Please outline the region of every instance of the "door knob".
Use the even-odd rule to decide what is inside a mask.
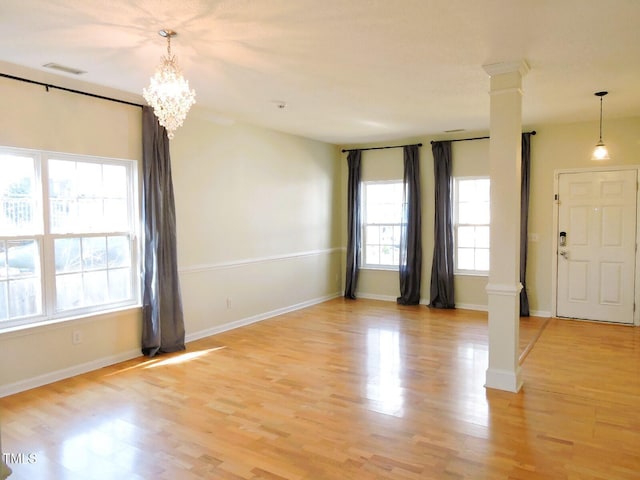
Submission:
[[[562,250],[561,252],[560,250],[560,255],[566,259],[568,259],[568,251],[564,250]]]

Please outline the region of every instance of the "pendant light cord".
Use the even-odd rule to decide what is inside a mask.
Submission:
[[[602,143],[602,129],[603,111],[603,106],[602,104],[603,100],[603,96],[600,96],[600,135],[599,142]]]
[[[600,98],[600,136],[599,143],[603,143],[602,140],[602,133],[603,113],[603,97],[609,93],[606,91],[600,91],[593,94]]]

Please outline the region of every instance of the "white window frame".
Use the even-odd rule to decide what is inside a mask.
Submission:
[[[490,176],[461,176],[453,178],[453,221],[454,253],[454,274],[458,275],[479,276],[489,276],[489,269],[484,270],[478,269],[460,269],[458,266],[458,228],[461,226],[485,226],[490,228],[490,223],[469,223],[461,224],[459,221],[459,184],[461,181],[476,180],[490,180]]]
[[[367,215],[367,187],[373,185],[399,185],[402,187],[403,183],[402,179],[392,179],[394,180],[372,181],[365,181],[361,182],[362,191],[361,206],[362,215],[361,228],[361,262],[360,269],[399,271],[399,264],[368,263],[366,254],[367,236],[367,226],[390,226],[400,228],[402,227],[402,215],[399,216],[397,223],[380,223],[368,222]]]
[[[36,201],[34,216],[39,215],[38,231],[31,234],[8,235],[0,230],[0,240],[31,239],[38,241],[40,258],[41,292],[42,313],[38,315],[19,317],[14,319],[0,320],[0,333],[15,328],[24,328],[74,319],[85,316],[115,311],[140,306],[140,247],[139,242],[140,214],[138,187],[138,162],[134,160],[120,159],[0,146],[0,154],[33,158],[36,172],[36,184],[34,190]],[[52,233],[50,222],[49,188],[48,165],[49,160],[65,160],[79,162],[124,166],[127,174],[128,220],[127,231],[105,231]],[[56,277],[54,253],[54,239],[67,238],[108,237],[111,236],[129,236],[131,270],[130,283],[131,298],[125,300],[58,311],[56,305]]]

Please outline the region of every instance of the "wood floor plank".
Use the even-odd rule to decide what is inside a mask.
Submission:
[[[151,359],[141,358],[1,399],[3,450],[36,454],[36,463],[12,463],[13,479],[208,479],[261,480],[388,479],[578,479],[639,480],[640,466],[640,328],[553,319],[522,319],[520,348],[526,355],[522,366],[525,385],[519,395],[483,388],[487,363],[487,313],[400,306],[386,302],[338,299],[191,343],[187,351]]]

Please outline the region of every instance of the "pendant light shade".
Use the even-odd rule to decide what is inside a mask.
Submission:
[[[600,97],[600,131],[599,140],[594,149],[591,159],[595,161],[609,160],[610,158],[608,150],[602,139],[602,105],[603,97],[609,93],[606,91],[596,92],[594,95]]]

